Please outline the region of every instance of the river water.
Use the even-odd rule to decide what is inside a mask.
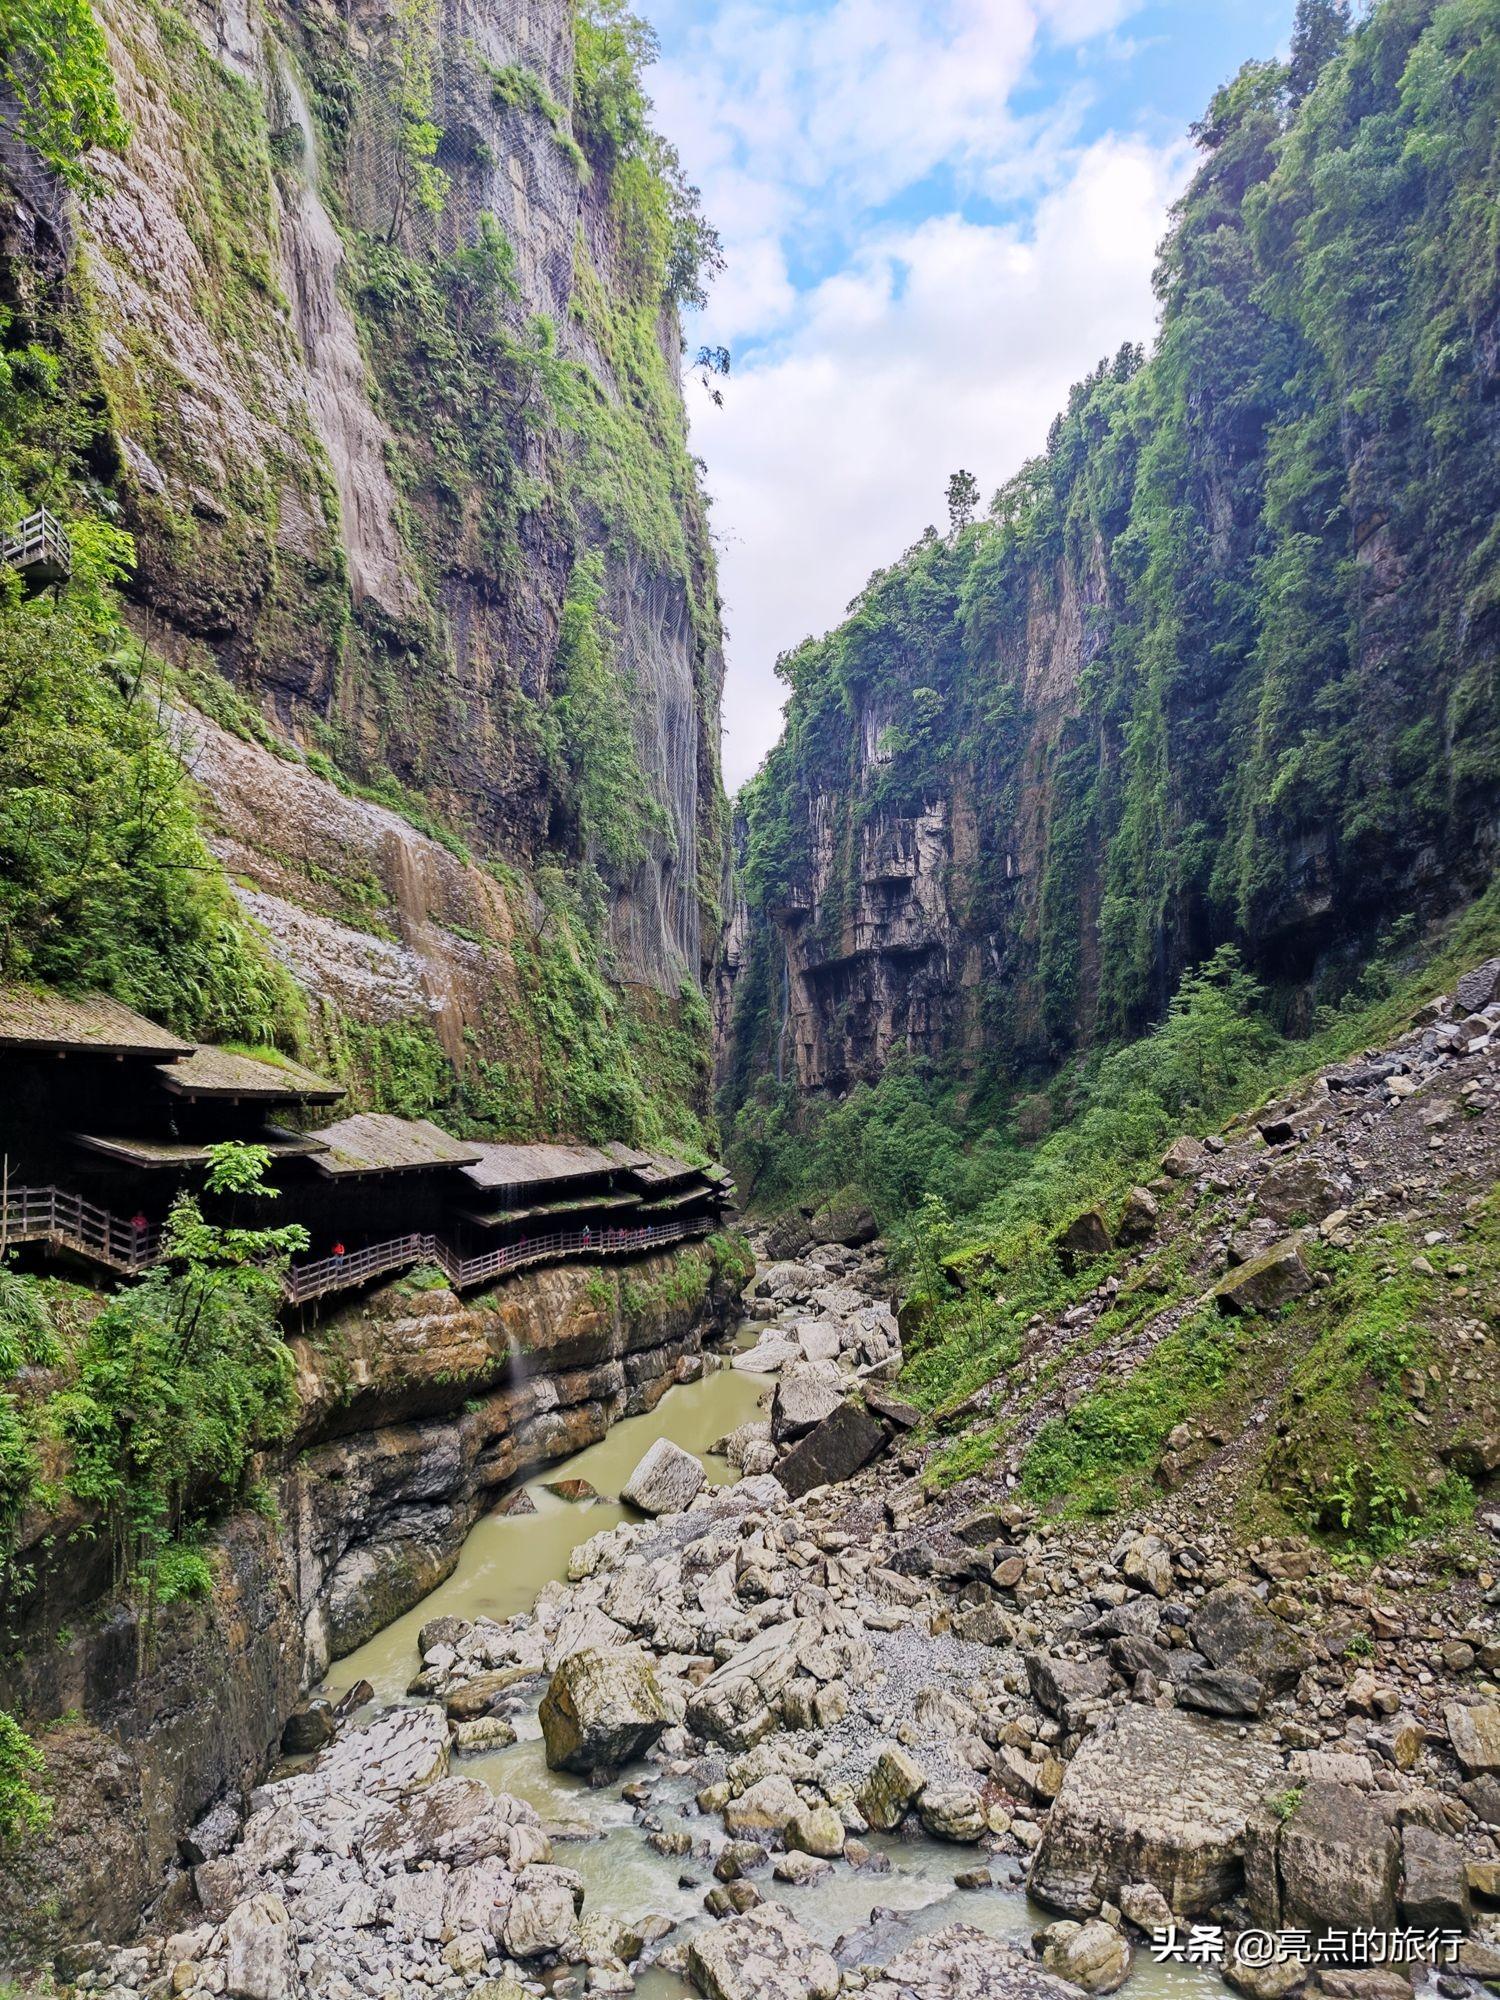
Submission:
[[[418,1605],[332,1669],[325,1691],[336,1696],[363,1678],[373,1684],[379,1708],[401,1700],[420,1663],[416,1638],[422,1624],[441,1615],[502,1620],[531,1609],[543,1585],[565,1577],[573,1549],[592,1536],[636,1515],[614,1497],[653,1440],[664,1435],[701,1458],[713,1483],[728,1483],[738,1476],[727,1461],[710,1456],[712,1443],[759,1414],[767,1379],[711,1365],[699,1382],[672,1388],[652,1413],[619,1421],[606,1438],[527,1483],[535,1514],[492,1513],[474,1526],[454,1574]],[[607,1789],[547,1768],[537,1718],[540,1682],[523,1713],[511,1717],[519,1738],[515,1746],[455,1761],[455,1767],[535,1806],[553,1834],[558,1863],[575,1869],[585,1882],[585,1912],[633,1921],[656,1912],[688,1928],[708,1921],[702,1899],[714,1883],[710,1865],[696,1855],[658,1855],[619,1787],[630,1780],[655,1780],[649,1811],[653,1827],[689,1833],[696,1842],[719,1825],[693,1812],[691,1781],[667,1777],[649,1762],[633,1767]],[[757,1877],[764,1898],[786,1903],[809,1932],[828,1946],[882,1909],[906,1914],[905,1936],[964,1922],[998,1937],[1026,1940],[1050,1915],[1029,1902],[1018,1883],[1023,1863],[940,1841],[871,1835],[866,1843],[889,1857],[889,1872],[858,1871],[839,1864],[819,1882],[801,1888]],[[1155,1966],[1142,1951],[1128,1989],[1131,2000],[1194,2000],[1226,1992],[1210,1970]],[[695,2000],[694,1989],[673,1975],[647,1969],[636,1979],[639,2000]],[[595,1501],[567,1502],[548,1490],[549,1481],[587,1479],[601,1496]],[[990,1889],[960,1891],[954,1873],[988,1864],[997,1878]]]

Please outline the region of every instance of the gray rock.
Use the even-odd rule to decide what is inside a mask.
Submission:
[[[1090,1994],[1109,1994],[1121,1987],[1129,1975],[1132,1962],[1132,1949],[1121,1932],[1099,1917],[1083,1923],[1062,1922],[1051,1925],[1040,1935],[1043,1966]]]
[[[689,1697],[686,1712],[687,1726],[698,1734],[736,1750],[749,1750],[776,1726],[776,1704],[799,1669],[798,1649],[813,1633],[801,1620],[791,1620],[765,1629],[707,1678]]]
[[[772,1405],[771,1424],[772,1438],[779,1442],[803,1436],[840,1406],[844,1396],[843,1378],[832,1361],[798,1360],[787,1365],[777,1385]]]
[[[226,1994],[233,2000],[301,2000],[306,1990],[298,1967],[297,1942],[285,1904],[279,1896],[267,1894],[251,1897],[234,1908],[224,1922]]]
[[[776,1469],[776,1476],[792,1499],[799,1498],[819,1485],[837,1483],[847,1480],[884,1449],[890,1440],[886,1428],[854,1403],[844,1402],[803,1437]]]
[[[1190,1135],[1183,1135],[1173,1142],[1160,1162],[1162,1172],[1171,1178],[1178,1179],[1190,1178],[1198,1171],[1205,1156],[1205,1148],[1202,1141]]]
[[[1470,1779],[1500,1772],[1500,1703],[1466,1705],[1451,1701],[1444,1709],[1444,1717],[1450,1741],[1465,1777]]]
[[[892,1746],[882,1750],[858,1794],[859,1810],[870,1826],[882,1831],[892,1831],[913,1804],[926,1782],[926,1772],[904,1751]]]
[[[915,1941],[890,1958],[879,1977],[864,1989],[864,2000],[1077,2000],[1077,1988],[1047,1972],[1012,1942],[991,1936],[971,1926],[958,1925]]]
[[[699,1460],[666,1437],[659,1437],[651,1446],[637,1465],[622,1489],[621,1499],[640,1511],[654,1516],[684,1510],[704,1486],[707,1474]]]
[[[1386,1816],[1366,1794],[1342,1784],[1309,1783],[1286,1816],[1268,1808],[1258,1808],[1248,1822],[1245,1847],[1246,1894],[1254,1922],[1268,1928],[1387,1927],[1395,1920],[1401,1844]]]
[[[1246,1822],[1280,1765],[1273,1751],[1178,1711],[1131,1706],[1086,1740],[1069,1765],[1032,1866],[1029,1887],[1039,1901],[1078,1916],[1092,1915],[1126,1883],[1152,1883],[1180,1917],[1202,1914],[1227,1898],[1239,1882]]]
[[[660,1736],[670,1719],[652,1663],[638,1646],[609,1650],[587,1649],[569,1654],[555,1670],[539,1711],[549,1768],[584,1773],[617,1767],[642,1754]]]
[[[1135,1244],[1149,1239],[1155,1232],[1160,1216],[1159,1204],[1148,1188],[1138,1186],[1130,1189],[1127,1195],[1116,1232],[1117,1240],[1123,1244]]]
[[[1403,1922],[1424,1930],[1468,1931],[1471,1921],[1471,1903],[1463,1850],[1455,1840],[1445,1834],[1415,1825],[1407,1825],[1401,1832],[1402,1883],[1400,1893],[1400,1912]]]
[[[1278,1694],[1293,1685],[1312,1658],[1307,1642],[1267,1608],[1253,1590],[1242,1584],[1227,1584],[1209,1593],[1195,1608],[1190,1628],[1194,1645],[1214,1667],[1252,1675]]]
[[[1454,1013],[1460,1017],[1479,1013],[1500,998],[1500,957],[1495,957],[1460,977],[1454,989]]]
[[[693,1937],[688,1948],[688,1972],[706,2000],[836,2000],[842,1980],[832,1955],[816,1943],[781,1904],[768,1904],[729,1919]]]
[[[1213,1295],[1220,1311],[1232,1315],[1272,1310],[1311,1289],[1312,1279],[1303,1259],[1300,1245],[1294,1237],[1288,1237],[1246,1262],[1220,1282]]]
[[[1263,1709],[1266,1696],[1265,1684],[1255,1676],[1230,1669],[1200,1667],[1176,1682],[1178,1704],[1209,1714],[1230,1718],[1258,1716]]]

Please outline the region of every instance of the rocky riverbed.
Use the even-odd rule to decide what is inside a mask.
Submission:
[[[714,1484],[696,1452],[661,1434],[638,1453],[599,1534],[582,1513],[565,1570],[518,1609],[458,1617],[430,1599],[402,1702],[348,1730],[311,1765],[257,1791],[244,1824],[203,1829],[197,1927],[89,1962],[81,1987],[290,2000],[631,1992],[722,2000],[1076,1994],[1228,1980],[1253,2000],[1402,2000],[1433,1979],[1445,2000],[1500,1986],[1500,1649],[1494,1560],[1421,1556],[1355,1564],[1295,1535],[1241,1539],[1204,1503],[1223,1464],[1182,1439],[1155,1503],[1108,1523],[1050,1518],[1024,1500],[1003,1458],[988,1480],[941,1490],[915,1418],[890,1387],[902,1357],[878,1247],[812,1246],[772,1261],[764,1244],[734,1374],[765,1382],[764,1407],[717,1442],[742,1477]],[[1488,1015],[1445,1032],[1442,1014],[1401,1045],[1209,1149],[1179,1143],[1138,1203],[1151,1230],[1184,1182],[1230,1204],[1235,1229],[1276,1206],[1291,1175],[1331,1177],[1352,1146],[1416,1200],[1436,1137],[1476,1188],[1492,1175],[1493,1128],[1472,1118],[1449,1137],[1435,1102],[1489,1103],[1496,1071]],[[1155,1933],[1196,1923],[1222,1927],[1226,1959],[1171,1971],[1152,1963]],[[1248,1246],[1198,1232],[1206,1297],[1268,1268]],[[638,1907],[601,1894],[601,1856],[625,1846],[642,1861]],[[1323,1942],[1266,1965],[1247,1942],[1266,1930]],[[1368,1188],[1323,1219],[1323,1236],[1355,1228]],[[1394,1952],[1349,1941],[1360,1932],[1404,1936]],[[1121,1280],[1115,1274],[1088,1305],[1098,1317]],[[1478,1536],[1500,1531],[1482,1503]]]

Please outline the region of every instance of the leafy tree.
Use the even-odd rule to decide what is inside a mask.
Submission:
[[[41,1831],[50,1819],[50,1805],[37,1789],[35,1778],[42,1761],[35,1745],[8,1711],[0,1708],[0,1855],[18,1840]]]
[[[977,510],[980,494],[977,478],[969,470],[961,469],[951,475],[947,483],[946,497],[951,533],[956,534],[971,524]]]
[[[1314,87],[1323,69],[1347,39],[1351,26],[1351,8],[1348,0],[1299,0],[1293,28],[1287,83],[1288,94],[1292,104],[1299,104]]]
[[[65,183],[86,195],[98,185],[84,157],[91,146],[123,151],[129,136],[117,101],[104,38],[88,0],[7,0],[0,30],[0,75],[18,105],[17,125],[22,138]]]
[[[23,602],[0,582],[0,977],[99,987],[173,1024],[264,1044],[289,1027],[285,981],[250,942],[242,918],[198,828],[184,747],[150,675],[147,655],[121,631],[107,587],[121,575],[129,544],[111,531],[101,539],[83,522],[74,537],[78,579],[64,596]]]
[[[92,1321],[79,1357],[77,1384],[55,1401],[57,1426],[73,1447],[72,1487],[79,1500],[98,1509],[110,1534],[116,1578],[139,1609],[142,1649],[162,1592],[164,1557],[168,1583],[180,1569],[167,1554],[185,1527],[189,1503],[206,1489],[231,1494],[238,1486],[254,1446],[279,1436],[293,1409],[292,1360],[279,1334],[280,1277],[292,1255],[306,1248],[310,1238],[299,1224],[270,1229],[210,1223],[197,1199],[183,1195],[169,1214],[163,1241],[163,1263],[137,1285],[117,1295]],[[228,1143],[211,1148],[206,1192],[227,1203],[275,1198],[263,1179],[270,1158],[266,1148]]]

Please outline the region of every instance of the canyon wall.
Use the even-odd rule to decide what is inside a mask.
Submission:
[[[1236,945],[1295,1025],[1355,974],[1381,931],[1450,907],[1485,883],[1500,845],[1500,581],[1493,527],[1500,491],[1500,290],[1472,222],[1493,169],[1493,135],[1471,83],[1496,63],[1494,34],[1460,6],[1388,3],[1345,38],[1316,81],[1279,62],[1249,64],[1196,127],[1202,159],[1160,257],[1161,334],[1150,356],[1128,347],[1075,388],[1041,455],[1000,491],[986,518],[933,531],[867,586],[844,625],[790,656],[787,732],[742,801],[747,924],[720,973],[733,995],[719,1062],[730,1109],[782,1083],[832,1094],[879,1075],[897,1050],[966,1080],[1042,1078],[1074,1050],[1135,1033],[1162,1013],[1183,971],[1225,943]]]
[[[282,0],[109,0],[97,10],[126,139],[86,151],[75,191],[9,131],[1,148],[0,304],[19,411],[0,471],[0,503],[16,513],[45,502],[84,546],[98,526],[132,537],[117,585],[123,616],[161,675],[170,736],[195,775],[205,823],[252,935],[292,976],[305,1006],[304,1046],[387,1109],[417,1108],[388,1086],[394,1028],[403,1025],[426,1107],[475,1114],[519,1132],[608,1122],[537,1080],[537,1023],[516,1014],[517,934],[565,980],[598,972],[646,1040],[671,1025],[694,1041],[689,1113],[705,1108],[706,1036],[695,996],[716,945],[723,840],[717,728],[722,656],[713,561],[681,403],[678,301],[697,288],[709,237],[611,29],[566,0],[289,6]],[[592,992],[577,1008],[595,1018],[615,1003]]]
[[[416,1603],[453,1570],[468,1530],[511,1481],[599,1440],[617,1419],[651,1410],[712,1335],[726,1329],[745,1271],[717,1240],[612,1269],[565,1265],[517,1277],[477,1300],[399,1283],[293,1337],[299,1412],[293,1437],[263,1456],[257,1506],[231,1514],[208,1541],[215,1582],[209,1599],[163,1606],[148,1632],[108,1589],[108,1552],[90,1538],[87,1521],[37,1509],[22,1525],[15,1561],[37,1572],[10,1631],[2,1702],[30,1720],[44,1757],[54,1816],[45,1834],[9,1851],[0,1887],[0,1964],[32,1965],[70,1939],[129,1937],[148,1905],[170,1916],[184,1890],[178,1843],[203,1812],[260,1782],[286,1717],[327,1667]]]

